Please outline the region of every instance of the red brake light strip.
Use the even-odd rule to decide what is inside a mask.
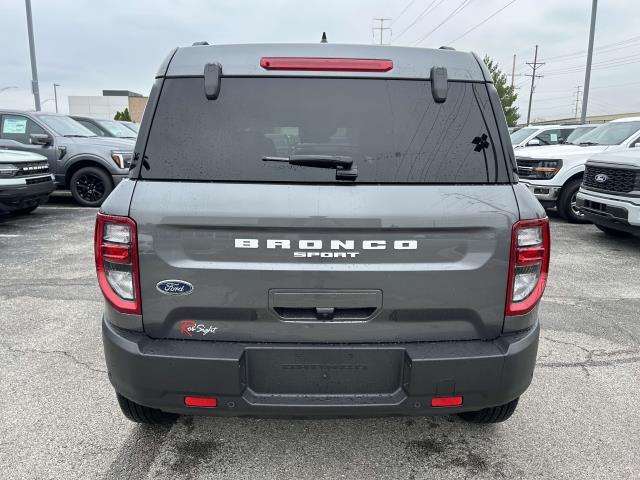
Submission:
[[[359,59],[337,58],[280,57],[263,57],[260,61],[261,67],[267,70],[286,70],[309,71],[343,71],[366,72],[385,72],[393,69],[393,61],[388,59]]]

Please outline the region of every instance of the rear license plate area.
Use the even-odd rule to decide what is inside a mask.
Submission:
[[[247,385],[251,391],[258,395],[353,395],[390,394],[401,388],[405,353],[403,349],[351,348],[293,348],[252,348],[246,350]]]

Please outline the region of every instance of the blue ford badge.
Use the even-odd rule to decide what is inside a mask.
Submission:
[[[157,283],[156,287],[158,291],[164,294],[169,295],[188,295],[192,293],[194,286],[188,282],[180,280],[175,280],[164,280]]]

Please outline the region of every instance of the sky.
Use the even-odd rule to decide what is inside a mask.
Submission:
[[[318,42],[324,30],[330,43],[379,43],[379,36],[373,32],[374,18],[386,18],[383,42],[395,45],[416,45],[424,47],[447,45],[493,57],[510,76],[515,53],[518,102],[522,121],[526,118],[531,78],[522,75],[532,72],[526,62],[533,62],[535,45],[539,45],[538,62],[546,62],[539,69],[532,105],[532,121],[571,117],[575,114],[577,87],[584,85],[584,71],[592,0],[334,0],[207,1],[201,0],[112,0],[108,2],[84,0],[32,0],[36,53],[43,110],[54,111],[53,83],[58,83],[58,103],[61,112],[68,112],[68,95],[100,95],[103,89],[122,89],[148,94],[158,65],[172,48],[203,40],[213,43]],[[640,0],[599,0],[588,114],[640,112]],[[30,88],[31,75],[24,0],[0,0],[0,108],[34,109]]]

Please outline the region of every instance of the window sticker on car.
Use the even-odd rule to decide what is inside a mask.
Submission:
[[[557,142],[558,140],[558,134],[556,133],[550,133],[550,140],[553,142]]]
[[[4,119],[2,131],[3,134],[26,134],[27,119],[19,118],[9,118]]]

